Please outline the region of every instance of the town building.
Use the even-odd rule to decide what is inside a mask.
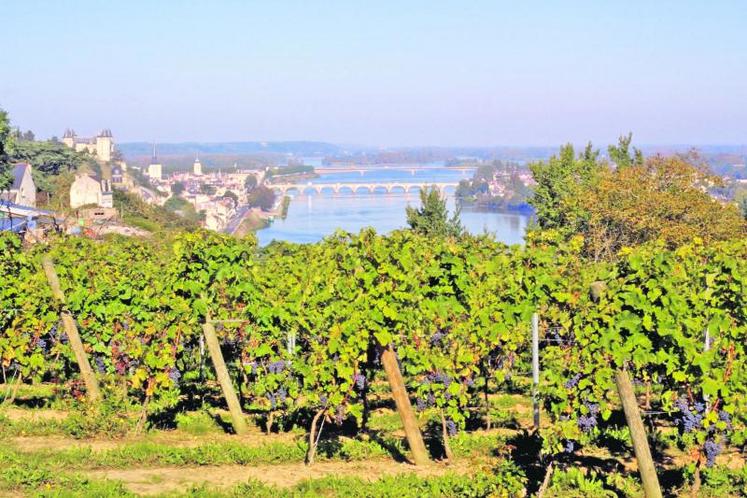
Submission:
[[[24,206],[32,207],[36,207],[36,187],[32,175],[32,168],[30,164],[26,163],[16,163],[11,173],[13,180],[9,190],[0,192],[0,199],[7,202]]]
[[[114,143],[112,133],[109,129],[102,130],[100,134],[92,138],[78,138],[75,131],[71,129],[66,129],[63,135],[62,143],[78,152],[84,151],[96,156],[100,161],[111,161],[114,150]]]
[[[153,148],[153,153],[151,161],[146,170],[146,174],[150,179],[161,181],[162,179],[162,166],[157,157],[156,145],[154,143]]]
[[[111,170],[111,184],[116,187],[123,186],[124,182],[124,168],[119,164],[115,164]]]
[[[111,187],[111,181],[106,179],[100,180],[86,174],[82,174],[77,176],[70,189],[70,208],[77,209],[83,206],[97,206],[103,208],[113,208],[113,195]]]
[[[202,167],[202,165],[199,159],[199,156],[196,156],[195,160],[193,164],[193,175],[198,176],[202,176],[203,172]]]

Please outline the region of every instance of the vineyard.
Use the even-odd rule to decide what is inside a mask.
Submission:
[[[316,244],[275,243],[260,250],[252,237],[237,239],[207,232],[187,233],[157,241],[112,238],[103,242],[63,236],[47,244],[24,248],[14,235],[0,235],[0,349],[3,389],[0,493],[98,496],[177,491],[197,496],[623,496],[656,496],[653,485],[665,495],[740,496],[747,494],[747,241],[689,244],[673,250],[656,243],[625,250],[616,262],[591,263],[581,257],[582,239],[561,242],[551,231],[529,233],[526,246],[507,247],[486,237],[428,238],[403,230],[384,236],[365,230],[357,235],[339,233]],[[180,466],[236,476],[229,488],[159,489],[158,480]],[[153,487],[128,488],[125,469],[150,468]],[[174,439],[189,427],[193,436],[189,443]]]

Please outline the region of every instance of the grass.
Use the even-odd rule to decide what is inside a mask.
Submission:
[[[202,411],[197,412],[183,413],[177,413],[175,420],[177,428],[184,432],[195,436],[199,436],[209,434],[222,433],[224,432],[209,413]]]
[[[250,496],[261,498],[329,497],[350,498],[374,497],[389,498],[456,497],[521,496],[523,492],[523,478],[518,470],[514,469],[499,470],[496,472],[480,472],[470,475],[447,474],[443,476],[424,478],[413,475],[405,475],[385,477],[375,481],[367,481],[357,478],[344,478],[330,477],[306,481],[289,489],[282,489],[267,486],[255,481],[244,484],[225,494],[204,493],[200,490],[193,490],[191,496],[203,498],[229,496]]]
[[[307,441],[302,430],[293,441],[288,434],[280,440],[272,437],[252,443],[237,438],[215,437],[224,434],[224,427],[216,417],[224,413],[201,410],[176,415],[176,437],[161,438],[165,432],[153,430],[140,441],[124,440],[107,449],[80,447],[21,452],[4,445],[0,446],[0,496],[6,492],[45,496],[134,496],[117,482],[93,480],[81,474],[92,470],[194,466],[301,464],[306,453]],[[531,415],[531,401],[515,394],[497,394],[490,397],[491,415],[496,431],[460,432],[449,440],[459,468],[465,466],[475,473],[471,476],[455,475],[425,478],[414,475],[402,475],[370,482],[352,477],[328,477],[305,482],[289,488],[277,488],[257,482],[249,482],[227,490],[196,488],[184,494],[171,494],[167,496],[221,497],[236,496],[281,497],[319,496],[365,497],[370,496],[491,496],[513,496],[516,489],[525,490],[524,474],[533,475],[525,465],[522,471],[494,467],[509,454],[521,453],[523,443],[511,435],[519,433],[517,418],[525,428]],[[629,436],[625,427],[605,426],[598,441],[578,451],[572,460],[558,460],[547,496],[569,497],[642,496],[636,474],[624,474],[620,468],[603,470],[599,463],[630,457]],[[408,454],[398,414],[386,403],[379,403],[380,407],[371,413],[368,431],[354,438],[345,437],[344,429],[325,431],[318,450],[318,460],[335,462],[399,459]],[[40,417],[18,420],[0,416],[0,437],[64,435],[86,437],[105,433],[111,429],[111,421],[86,420],[86,413],[72,409],[65,420],[45,420]],[[747,470],[710,469],[704,473],[701,496],[747,496]],[[674,494],[687,492],[686,479],[680,477],[663,483]],[[46,398],[43,386],[31,386],[24,398]],[[427,433],[429,447],[438,454],[440,432]],[[199,437],[197,446],[181,446],[179,434]],[[419,415],[424,428],[436,416],[435,412],[427,411]],[[661,434],[662,446],[668,448],[665,434]],[[151,480],[156,485],[162,478],[156,475]]]

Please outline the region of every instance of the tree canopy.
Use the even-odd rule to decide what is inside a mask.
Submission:
[[[744,220],[735,206],[719,202],[708,193],[707,188],[721,181],[698,166],[693,157],[673,156],[669,157],[655,156],[639,164],[634,163],[622,168],[604,170],[598,183],[584,199],[583,206],[588,214],[588,223],[584,233],[589,254],[596,259],[610,259],[623,247],[630,247],[659,239],[671,247],[677,247],[699,238],[706,242],[731,239],[746,235]]]
[[[418,209],[408,206],[406,209],[407,223],[413,231],[419,234],[430,236],[436,236],[457,237],[463,235],[465,230],[460,221],[459,216],[459,208],[450,218],[446,205],[446,199],[440,195],[437,189],[434,188],[430,189],[424,189],[420,191],[420,197],[421,205]]]
[[[171,186],[171,191],[174,196],[179,196],[184,192],[186,188],[185,183],[180,181],[175,181]]]
[[[265,211],[271,210],[275,202],[275,192],[271,189],[265,186],[261,186],[255,189],[247,196],[247,202],[250,207],[258,207]]]
[[[584,237],[585,254],[592,259],[614,259],[621,248],[640,245],[649,241],[662,240],[669,248],[692,242],[697,238],[707,242],[736,238],[747,235],[747,227],[736,206],[720,202],[710,195],[708,189],[719,185],[720,179],[710,173],[695,155],[644,158],[640,150],[630,147],[631,135],[620,137],[619,145],[608,147],[608,154],[615,167],[600,157],[590,144],[577,157],[571,144],[562,147],[559,154],[546,162],[538,162],[530,166],[537,184],[534,195],[530,201],[536,211],[539,228],[556,230],[567,238],[579,234]]]
[[[9,119],[6,111],[0,108],[0,190],[7,188],[11,181],[9,170],[9,155],[8,150],[11,145],[12,136]]]
[[[569,144],[561,147],[559,154],[550,158],[547,162],[531,163],[530,168],[537,184],[530,204],[535,208],[538,225],[544,229],[556,229],[568,235],[583,232],[590,216],[584,206],[584,198],[597,183],[602,172],[606,166],[599,161],[599,154],[589,143],[582,153],[576,156],[573,145]]]
[[[250,192],[256,188],[258,184],[257,177],[251,174],[246,177],[244,185],[246,192]]]

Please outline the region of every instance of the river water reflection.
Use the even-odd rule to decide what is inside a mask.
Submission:
[[[256,232],[260,245],[265,245],[274,240],[280,240],[302,243],[316,242],[340,229],[346,231],[356,233],[365,227],[373,227],[378,233],[386,233],[406,226],[405,207],[420,205],[418,192],[370,193],[345,191],[337,194],[327,191],[320,194],[311,192],[291,194],[293,198],[290,204],[287,219],[276,219],[270,227]],[[441,168],[418,169],[401,167],[368,169],[364,171],[324,173],[322,168],[316,170],[322,174],[310,183],[335,183],[414,182],[455,183],[462,179],[472,177],[472,171]],[[473,234],[488,232],[498,240],[510,244],[522,243],[529,217],[521,214],[480,211],[464,207],[461,213],[462,224]],[[448,206],[452,213],[455,206],[453,194],[447,194]]]

